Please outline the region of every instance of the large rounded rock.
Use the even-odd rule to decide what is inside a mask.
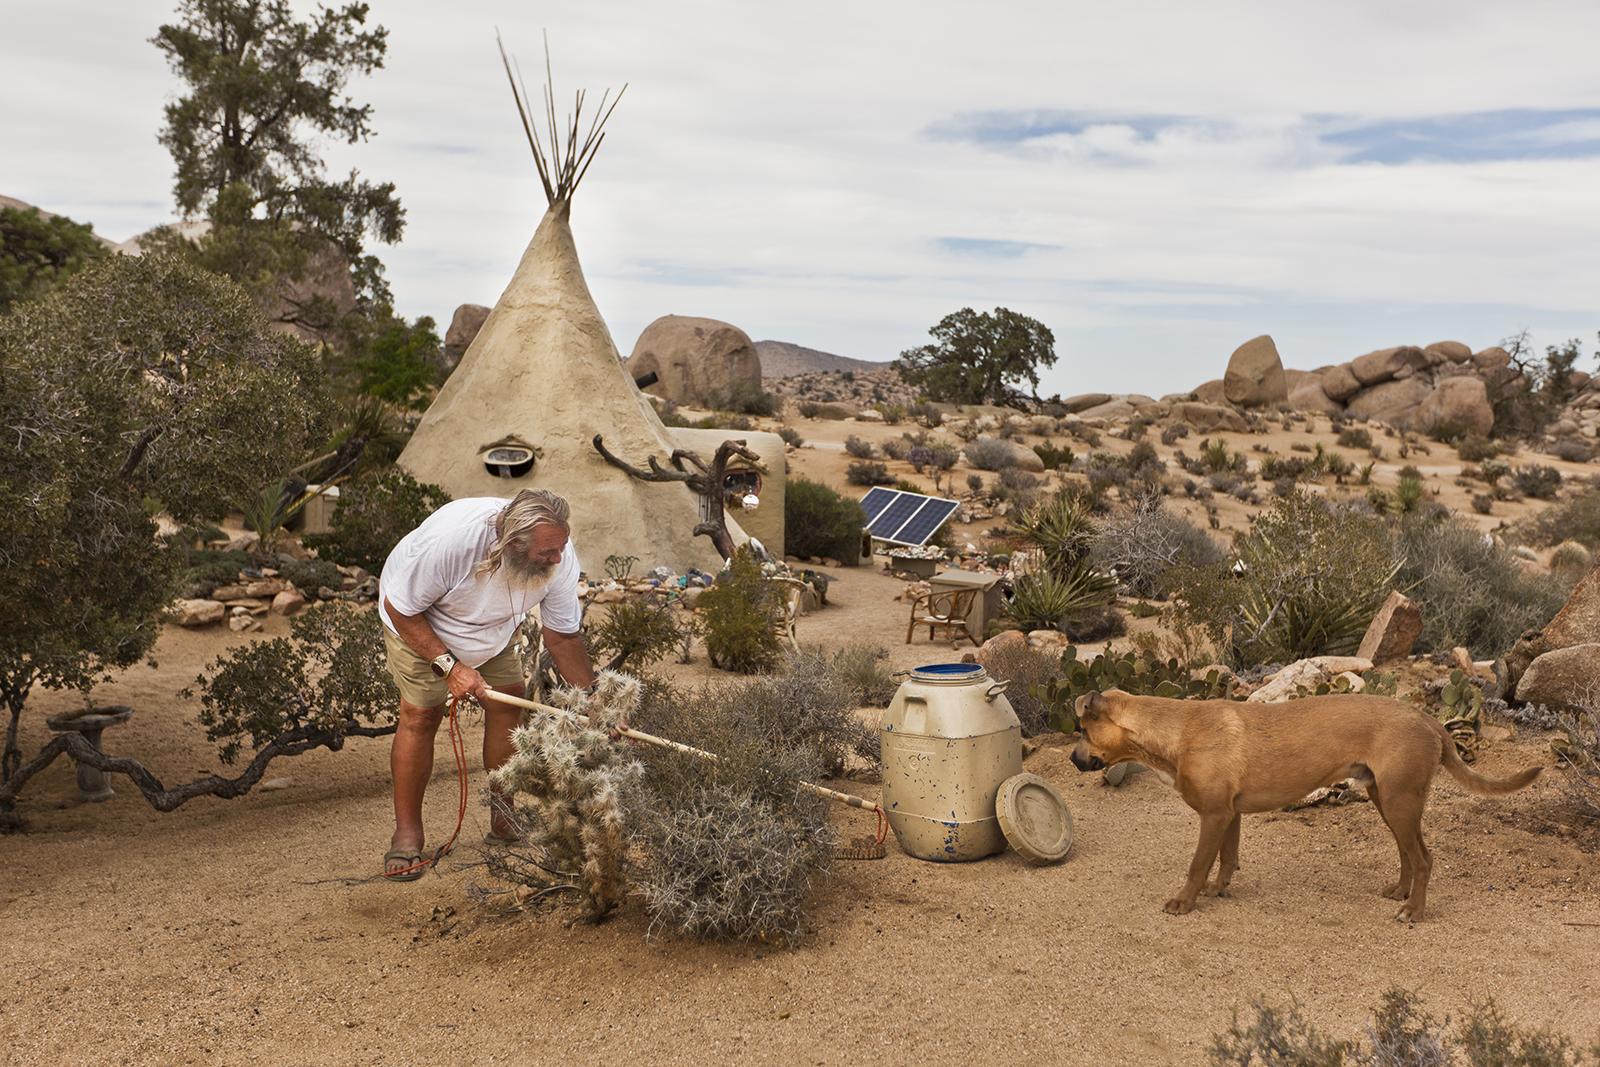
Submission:
[[[1187,401],[1173,404],[1171,414],[1174,419],[1186,423],[1203,434],[1220,430],[1243,432],[1247,429],[1247,423],[1242,414],[1230,406],[1204,403],[1197,401]]]
[[[1447,429],[1455,433],[1467,432],[1486,437],[1493,428],[1494,415],[1485,384],[1478,377],[1459,376],[1443,379],[1420,404],[1412,420],[1412,427],[1427,434],[1437,429]]]
[[[1353,417],[1379,420],[1400,427],[1408,427],[1417,408],[1433,391],[1428,384],[1415,378],[1384,382],[1365,389],[1351,398],[1346,407],[1347,413]]]
[[[1559,648],[1590,643],[1600,643],[1600,569],[1590,570],[1573,590],[1564,606],[1543,630],[1542,635],[1549,648]]]
[[[1336,416],[1344,411],[1343,405],[1328,396],[1322,384],[1320,376],[1308,375],[1306,379],[1289,391],[1287,406],[1294,410],[1314,412]]]
[[[1109,394],[1101,393],[1081,394],[1066,398],[1062,403],[1068,413],[1076,414],[1106,403],[1114,398]]]
[[[1600,643],[1588,643],[1548,651],[1534,659],[1517,683],[1516,698],[1519,702],[1559,707],[1577,705],[1600,697]]]
[[[1466,345],[1458,341],[1440,341],[1427,346],[1424,351],[1428,353],[1435,353],[1452,363],[1464,363],[1470,360],[1472,356],[1472,350]]]
[[[1480,371],[1492,371],[1509,366],[1511,362],[1511,357],[1502,347],[1492,346],[1480,351],[1471,357],[1471,361],[1474,367]]]
[[[1427,360],[1422,350],[1414,346],[1400,346],[1371,352],[1352,360],[1350,366],[1353,374],[1360,383],[1365,386],[1386,382],[1427,365]]]
[[[453,370],[458,364],[490,313],[490,307],[474,304],[462,304],[455,310],[444,339],[443,356],[447,369]]]
[[[726,407],[761,391],[761,367],[759,357],[749,335],[731,324],[706,318],[669,315],[657,319],[642,332],[625,367],[636,380],[653,373],[658,379],[647,390],[675,402],[697,406]]]
[[[1273,340],[1266,334],[1245,342],[1235,350],[1230,358],[1223,381],[1225,398],[1231,403],[1244,407],[1259,407],[1284,403],[1287,398],[1287,385],[1283,365]]]
[[[1209,404],[1222,404],[1227,402],[1224,382],[1220,378],[1200,384],[1194,391],[1195,400]]]
[[[1355,376],[1349,364],[1342,364],[1325,370],[1321,375],[1323,390],[1330,399],[1342,402],[1361,390],[1362,384]]]

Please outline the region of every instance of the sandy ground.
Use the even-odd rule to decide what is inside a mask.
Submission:
[[[390,829],[386,740],[353,741],[344,753],[319,752],[272,766],[291,786],[226,802],[202,799],[160,816],[126,787],[107,804],[71,806],[72,772],[64,762],[36,780],[25,805],[33,831],[0,840],[0,965],[12,987],[0,1010],[0,1062],[13,1063],[715,1063],[1194,1063],[1233,1009],[1255,996],[1298,997],[1310,1014],[1352,1036],[1386,987],[1418,989],[1439,1012],[1491,994],[1512,1017],[1589,1037],[1600,1034],[1594,961],[1600,951],[1600,864],[1564,835],[1553,781],[1500,801],[1472,796],[1441,775],[1427,822],[1436,863],[1428,922],[1402,927],[1378,892],[1395,866],[1394,846],[1369,804],[1252,817],[1233,894],[1177,919],[1161,912],[1192,851],[1197,820],[1168,787],[1146,773],[1118,791],[1073,770],[1063,748],[1042,747],[1027,764],[1060,786],[1076,819],[1077,845],[1062,866],[1032,869],[1010,854],[954,867],[922,863],[893,849],[883,862],[842,862],[816,895],[815,932],[796,950],[647,939],[647,920],[636,902],[604,926],[568,925],[568,911],[490,918],[466,898],[476,870],[447,870],[412,884],[323,882],[375,871]],[[156,651],[159,668],[135,667],[97,696],[139,708],[131,724],[107,734],[108,749],[141,757],[172,782],[216,765],[179,690],[234,636],[167,630]],[[942,646],[904,645],[898,582],[865,569],[839,571],[835,606],[801,621],[801,639],[831,645],[856,634],[890,645],[896,666],[946,657]],[[1543,739],[1525,736],[1485,751],[1483,769],[1498,774],[1545,757]],[[453,824],[452,769],[444,742],[426,817],[436,837]],[[46,692],[29,709],[24,745],[42,743],[44,716],[72,700]],[[867,832],[869,821],[839,809],[845,835]],[[488,820],[474,807],[464,839],[478,841]],[[843,780],[838,787],[872,795],[876,785]],[[484,782],[473,756],[473,791]]]

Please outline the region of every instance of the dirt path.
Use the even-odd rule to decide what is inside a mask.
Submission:
[[[1313,1015],[1351,1033],[1387,986],[1419,989],[1440,1012],[1491,993],[1512,1016],[1589,1036],[1600,1030],[1593,964],[1600,947],[1600,923],[1596,857],[1545,833],[1558,789],[1548,781],[1503,802],[1468,796],[1447,780],[1436,786],[1428,826],[1437,861],[1428,923],[1403,928],[1377,893],[1395,861],[1393,846],[1368,804],[1250,819],[1235,894],[1179,919],[1160,912],[1193,848],[1194,816],[1150,774],[1117,791],[1073,770],[1060,748],[1041,748],[1027,764],[1062,787],[1076,819],[1077,845],[1063,866],[1033,870],[1009,855],[959,867],[918,863],[895,850],[881,863],[841,863],[818,897],[815,934],[795,951],[647,939],[647,920],[636,903],[603,927],[567,926],[567,912],[488,919],[466,900],[474,870],[448,872],[411,884],[307,884],[374,870],[389,830],[387,743],[354,741],[344,754],[317,753],[273,766],[293,784],[226,803],[200,800],[166,816],[153,813],[126,788],[106,805],[56,807],[72,794],[70,769],[57,765],[30,794],[31,834],[0,839],[0,965],[14,989],[0,1013],[0,1060],[11,1063],[416,1063],[420,1062],[861,1063],[961,1064],[1015,1057],[1031,1063],[1195,1062],[1233,1007],[1256,995],[1299,996]],[[178,691],[232,635],[167,631],[157,650],[159,669],[135,668],[99,695],[140,709],[107,746],[142,757],[173,780],[215,764]],[[853,635],[895,635],[905,606],[889,600],[897,581],[854,570],[837,587],[839,606],[802,621],[801,638],[835,644]],[[427,824],[438,835],[453,822],[449,758],[441,745],[439,776],[428,798]],[[1493,774],[1541,758],[1542,744],[1531,738],[1487,751],[1484,769]],[[43,714],[69,702],[46,693],[30,711],[27,744],[38,745]],[[942,648],[891,646],[896,666],[945,657]],[[487,820],[474,808],[465,840],[479,840]],[[846,833],[865,832],[847,812]]]

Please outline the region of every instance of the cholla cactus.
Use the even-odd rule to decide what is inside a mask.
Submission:
[[[626,858],[628,843],[624,813],[627,795],[642,775],[642,765],[607,736],[607,731],[627,718],[638,705],[641,687],[635,678],[608,671],[602,672],[592,696],[569,688],[550,694],[549,703],[586,714],[588,718],[546,714],[513,732],[514,754],[489,776],[492,782],[530,828],[533,844],[545,851],[551,866],[575,873],[590,919],[600,919],[621,902],[626,892]]]

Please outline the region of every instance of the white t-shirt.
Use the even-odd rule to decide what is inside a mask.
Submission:
[[[504,649],[522,618],[538,605],[542,626],[557,633],[576,633],[581,626],[581,610],[577,594],[580,565],[570,538],[546,582],[512,589],[504,566],[487,578],[474,575],[474,567],[488,556],[495,539],[494,521],[509,501],[499,498],[463,498],[442,506],[395,546],[380,573],[379,612],[386,627],[399,635],[384,605],[385,598],[401,615],[422,615],[452,654],[475,669]]]

